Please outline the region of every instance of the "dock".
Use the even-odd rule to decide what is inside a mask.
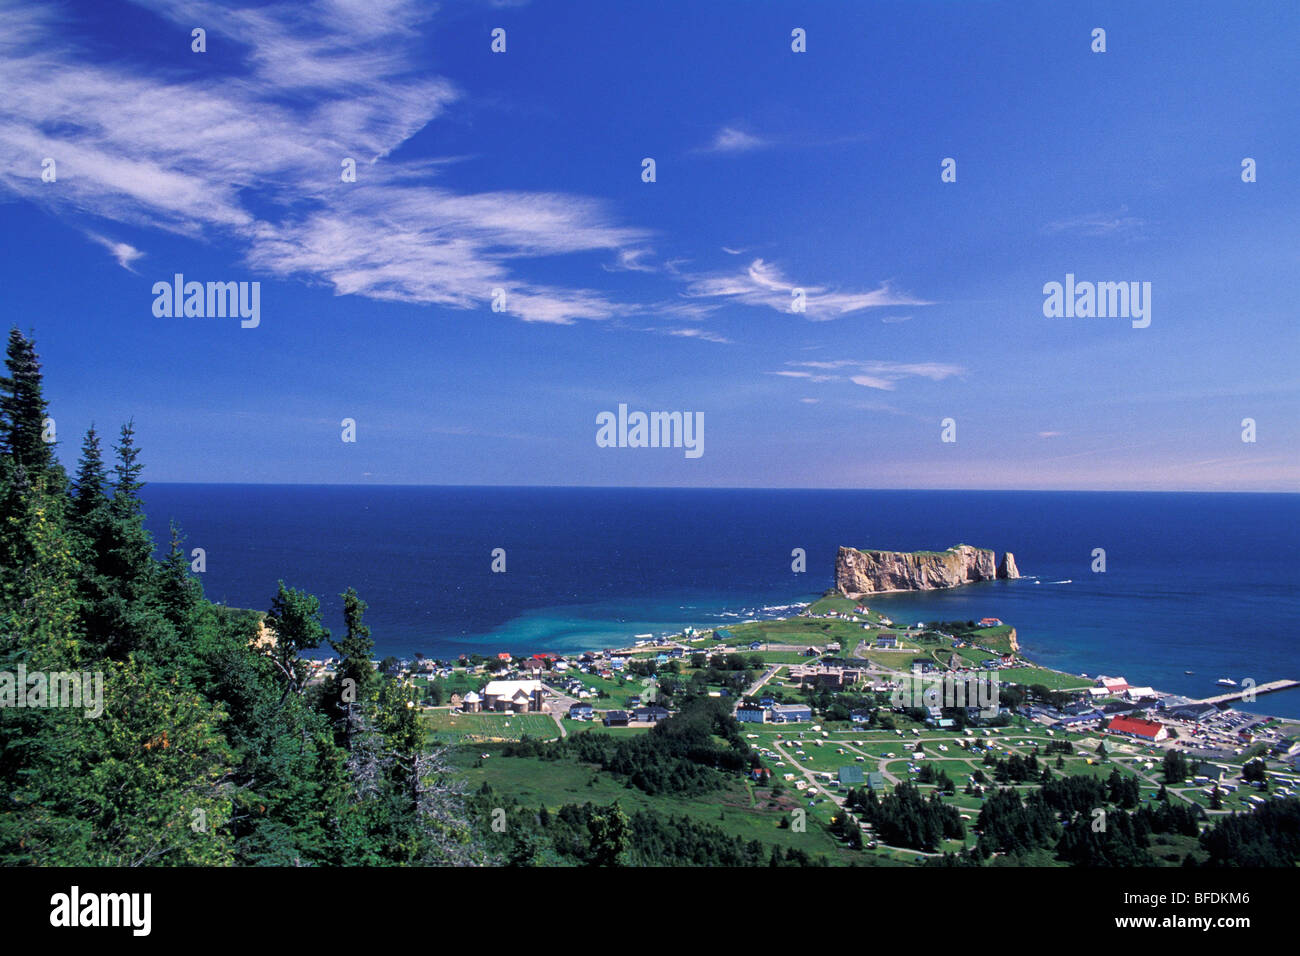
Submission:
[[[1193,704],[1210,704],[1217,705],[1240,700],[1248,693],[1258,696],[1264,694],[1293,688],[1300,687],[1300,681],[1287,679],[1273,681],[1247,688],[1239,688],[1230,692],[1189,702]]]

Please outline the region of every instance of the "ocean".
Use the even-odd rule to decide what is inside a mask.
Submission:
[[[366,602],[377,655],[453,657],[463,653],[566,651],[624,645],[637,636],[788,614],[831,587],[837,547],[939,551],[958,542],[1015,554],[1022,580],[981,583],[947,591],[876,596],[869,604],[900,622],[996,617],[1016,627],[1023,652],[1043,665],[1079,673],[1123,675],[1132,683],[1199,698],[1219,692],[1215,680],[1300,678],[1300,495],[961,491],[550,488],[153,484],[144,489],[149,529],[162,547],[172,518],[187,536],[186,547],[206,551],[205,593],[212,601],[266,610],[280,580],[320,596],[330,630],[342,631],[340,592],[352,585]],[[1262,696],[1244,709],[1300,718],[1300,689]],[[791,571],[795,548],[806,552],[806,572]],[[493,550],[505,550],[505,573],[492,572]],[[1096,548],[1105,549],[1106,572],[1092,571]]]

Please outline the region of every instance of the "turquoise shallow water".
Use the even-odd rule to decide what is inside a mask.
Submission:
[[[942,549],[959,542],[1014,552],[1025,580],[974,585],[950,591],[880,596],[872,603],[898,620],[997,617],[1016,626],[1024,650],[1046,665],[1076,672],[1122,674],[1132,682],[1199,697],[1217,693],[1216,678],[1300,678],[1295,622],[1300,618],[1300,495],[490,488],[322,486],[157,485],[145,488],[150,527],[160,541],[172,516],[207,554],[207,596],[238,606],[266,608],[279,578],[321,596],[331,627],[341,627],[339,592],[354,585],[371,606],[367,616],[380,654],[451,656],[462,652],[566,650],[626,644],[633,636],[784,614],[829,587],[838,545],[908,550]],[[1300,691],[1263,696],[1253,709],[1300,718]],[[507,573],[491,573],[491,551],[506,548]],[[1093,548],[1106,549],[1107,573],[1091,571]],[[806,550],[807,572],[791,571],[791,550]]]

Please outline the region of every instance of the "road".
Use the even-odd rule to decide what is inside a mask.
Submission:
[[[739,708],[741,700],[746,697],[751,697],[755,695],[759,689],[767,683],[783,665],[777,664],[771,666],[751,685],[741,694],[732,712]]]
[[[578,701],[574,698],[568,696],[549,684],[543,682],[543,688],[549,696],[553,695],[556,699],[548,702],[551,716],[556,723],[562,738],[567,736],[567,729],[562,720],[568,714],[570,707]]]

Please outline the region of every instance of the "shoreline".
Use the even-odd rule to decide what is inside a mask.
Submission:
[[[684,629],[675,633],[656,635],[649,641],[627,645],[597,648],[593,647],[583,647],[575,653],[599,653],[606,650],[620,654],[636,655],[697,641],[701,637],[687,638]],[[720,628],[764,620],[771,621],[792,620],[803,616],[802,612],[813,606],[815,601],[768,606],[774,609],[799,607],[801,613],[786,617],[752,618],[738,620],[731,624],[724,624],[697,630],[698,635],[711,635],[717,641],[716,632]],[[1016,659],[1029,667],[1088,682],[1092,687],[1104,675],[1072,672],[1044,665],[1017,651]],[[1256,717],[1285,722],[1296,722],[1300,719],[1281,715],[1250,711],[1239,711]],[[1156,699],[1161,700],[1170,697],[1185,697],[1183,695],[1161,690],[1152,686]],[[944,591],[958,589],[959,585],[952,588],[923,589],[925,591],[906,591],[872,592],[877,594],[892,593],[924,593],[928,591]],[[1283,693],[1300,689],[1300,682],[1290,687],[1274,691],[1264,690],[1261,695],[1273,692]],[[1211,694],[1201,698],[1188,700],[1193,704],[1208,701],[1223,694]],[[1257,685],[1264,686],[1276,682],[1294,680],[1289,678],[1278,678]],[[1237,710],[1234,705],[1241,701],[1226,701],[1226,710]],[[856,595],[849,599],[863,601],[870,595]],[[1012,667],[1001,673],[1012,674],[1020,668]],[[532,654],[552,652],[543,649],[526,652]],[[699,648],[700,651],[709,652],[712,648]],[[1034,576],[1023,576],[1019,579],[1030,578]],[[1012,680],[1006,683],[1020,684]],[[1232,688],[1223,688],[1229,693]]]

